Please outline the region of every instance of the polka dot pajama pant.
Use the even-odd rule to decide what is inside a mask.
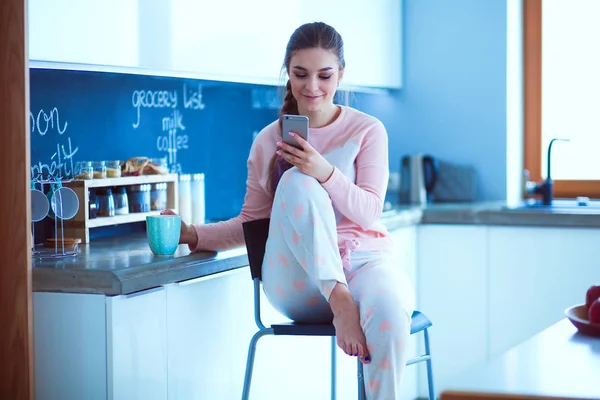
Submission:
[[[413,307],[413,291],[410,281],[392,254],[385,252],[359,252],[359,242],[351,242],[340,252],[337,242],[336,219],[331,200],[323,187],[314,179],[292,168],[284,174],[276,191],[271,216],[270,230],[263,267],[263,284],[266,295],[273,307],[292,320],[300,322],[331,322],[333,316],[327,300],[337,282],[347,285],[360,310],[361,322],[371,357],[371,363],[364,366],[367,397],[373,400],[396,399],[407,358],[406,346],[410,332],[410,317]]]

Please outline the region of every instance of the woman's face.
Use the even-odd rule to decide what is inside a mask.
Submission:
[[[344,72],[339,67],[339,61],[336,55],[331,51],[320,48],[310,48],[296,51],[291,58],[288,74],[289,72],[292,93],[297,102],[300,113],[307,112],[317,112],[329,107],[333,104],[333,99],[338,85],[341,81]]]

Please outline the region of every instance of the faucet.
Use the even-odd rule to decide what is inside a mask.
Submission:
[[[548,206],[552,204],[553,198],[553,182],[551,176],[551,152],[552,146],[555,141],[570,141],[570,139],[560,138],[553,138],[550,142],[548,146],[547,155],[547,174],[546,178],[543,182],[539,183],[529,181],[526,178],[525,186],[525,190],[527,194],[537,194],[541,196],[542,205]],[[525,169],[525,176],[528,177],[529,172]]]

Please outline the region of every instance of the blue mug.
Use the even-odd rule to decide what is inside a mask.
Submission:
[[[181,217],[178,215],[155,215],[155,216],[146,216],[146,226],[147,238],[150,248],[155,255],[173,255],[177,249],[180,237],[181,221]]]

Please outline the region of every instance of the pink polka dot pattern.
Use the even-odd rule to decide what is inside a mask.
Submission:
[[[267,256],[268,264],[270,268],[274,268],[275,267],[275,263],[273,259],[269,256]]]
[[[282,286],[277,285],[275,288],[275,289],[280,296],[282,297],[286,297],[285,291],[280,287]]]
[[[323,258],[319,255],[315,255],[315,264],[320,265],[322,265],[324,262]]]
[[[306,260],[303,258],[300,259],[300,264],[303,270],[306,271],[307,271],[307,267]]]
[[[280,206],[281,210],[284,211],[285,211],[286,207],[286,205],[285,201],[281,201]]]
[[[294,218],[297,219],[301,217],[304,212],[304,208],[303,205],[299,204],[295,206],[294,213]]]
[[[393,330],[392,329],[392,326],[390,322],[391,321],[385,320],[381,322],[381,323],[379,326],[379,330],[380,332]]]
[[[289,266],[289,262],[287,258],[282,254],[279,254],[278,257],[278,261],[282,264],[287,267]]]
[[[371,306],[365,313],[365,317],[368,318],[370,318],[373,314],[374,310],[374,306]]]
[[[371,393],[374,393],[378,391],[380,385],[380,381],[378,380],[369,380],[368,385],[371,391]]]
[[[293,240],[295,245],[298,245],[300,243],[301,237],[297,232],[294,232],[293,235]]]
[[[320,303],[320,299],[317,297],[312,296],[307,302],[307,306],[312,307],[316,306]]]
[[[385,358],[381,363],[381,368],[384,369],[390,370],[392,369],[392,365],[389,359],[387,358]]]
[[[306,285],[306,282],[303,280],[295,280],[294,282],[294,286],[296,289],[296,290],[300,291],[304,289]]]
[[[314,180],[310,178],[305,178],[303,181],[303,185],[307,190],[312,188],[313,184],[314,184]]]

